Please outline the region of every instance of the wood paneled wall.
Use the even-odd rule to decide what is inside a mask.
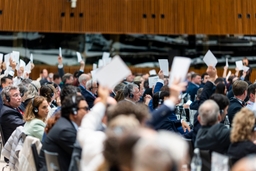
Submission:
[[[50,74],[50,72],[54,73],[58,73],[58,71],[57,66],[40,65],[36,65],[34,69],[32,71],[30,75],[30,77],[34,80],[38,78],[40,73],[43,69],[47,69]],[[138,74],[142,74],[149,73],[150,70],[155,69],[158,73],[159,69],[160,68],[145,68],[129,67],[133,74],[137,75]],[[69,73],[68,72],[73,74],[75,71],[79,70],[79,66],[64,66],[64,69],[65,73]],[[199,69],[192,67],[189,70],[189,72],[193,71],[201,75],[206,72],[207,67],[203,67]],[[253,82],[256,80],[256,74],[255,70],[253,70],[250,79],[250,81]],[[217,73],[219,77],[222,77],[223,73],[223,68],[217,68]],[[84,72],[89,74],[92,69],[92,66],[86,66]],[[229,70],[233,73],[235,73],[235,72],[234,68]]]
[[[0,0],[0,31],[14,31],[37,32],[54,32],[81,33],[90,32],[113,33],[117,34],[128,33],[161,34],[256,34],[256,2],[253,0],[77,0],[77,7],[73,9],[69,0]]]

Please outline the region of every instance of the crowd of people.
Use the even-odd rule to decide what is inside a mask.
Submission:
[[[188,73],[186,82],[176,79],[170,84],[160,69],[158,75],[159,79],[151,89],[148,80],[150,75],[146,73],[128,76],[111,90],[100,85],[97,81],[93,79],[90,73],[84,73],[84,62],[80,61],[80,70],[74,73],[64,73],[62,58],[58,56],[58,73],[48,73],[47,69],[42,70],[40,77],[36,80],[29,79],[29,74],[20,68],[16,75],[10,74],[15,71],[16,65],[10,60],[10,72],[5,72],[1,75],[0,124],[5,162],[9,163],[10,168],[14,170],[29,170],[33,168],[41,171],[48,170],[47,159],[47,152],[58,153],[59,170],[64,171],[68,170],[95,171],[181,171],[190,170],[191,159],[194,155],[189,152],[195,148],[206,150],[210,153],[215,152],[228,156],[232,170],[237,171],[242,169],[255,168],[255,161],[250,166],[242,167],[256,155],[256,123],[254,111],[256,111],[255,96],[256,84],[249,81],[252,70],[240,73],[239,70],[227,77],[227,67],[224,68],[222,77],[218,77],[216,67],[208,66],[207,71],[202,76],[193,72]],[[39,153],[38,163],[30,161],[28,150],[24,148],[33,143],[31,141],[35,142]],[[177,107],[195,111],[193,122],[189,124],[189,119],[178,117]],[[244,65],[248,65],[248,60],[243,58]],[[27,165],[23,164],[27,161]]]

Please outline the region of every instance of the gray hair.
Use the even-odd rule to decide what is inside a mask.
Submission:
[[[80,83],[84,80],[86,80],[90,77],[86,74],[81,74],[78,79],[79,84]]]
[[[138,85],[131,83],[129,84],[127,84],[124,89],[124,96],[127,97],[128,97],[130,93],[134,93],[135,92],[135,88],[139,88]]]
[[[172,170],[172,168],[176,167],[176,168],[182,164],[182,162],[186,157],[188,153],[188,146],[187,144],[180,136],[170,132],[165,131],[161,131],[155,136],[147,138],[142,137],[136,144],[133,150],[134,152],[134,156],[133,163],[134,171],[161,171]]]
[[[217,103],[215,101],[211,100],[206,100],[199,108],[198,112],[200,117],[201,125],[206,126],[210,126],[215,124],[218,120],[219,111],[219,107]]]
[[[91,87],[92,88],[94,83],[98,83],[94,80],[91,79],[87,81],[86,84],[86,88],[88,91]]]
[[[13,90],[19,90],[19,87],[14,85],[10,85],[12,86],[8,86],[4,88],[3,89],[1,93],[1,97],[3,101],[3,102],[7,102],[7,97],[10,97],[10,91]]]
[[[28,87],[28,91],[23,95],[26,96],[26,99],[30,99],[34,98],[34,97],[39,95],[38,90],[37,90],[35,85],[31,85],[34,83],[31,83],[27,85]]]

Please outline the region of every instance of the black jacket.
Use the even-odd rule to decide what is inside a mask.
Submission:
[[[233,98],[230,100],[230,104],[228,110],[228,114],[227,114],[231,125],[233,120],[233,119],[236,113],[240,111],[243,106],[244,105],[240,104],[242,103],[237,100],[239,99]]]
[[[251,141],[242,141],[240,142],[232,143],[229,148],[228,151],[228,155],[231,159],[233,164],[240,159],[250,154],[256,154],[256,145]]]
[[[196,137],[195,146],[197,148],[204,150],[214,151],[219,153],[224,154],[226,153],[230,144],[230,129],[229,129],[224,125],[220,123],[219,123],[212,126],[202,126],[199,130]]]
[[[15,109],[4,104],[1,109],[0,116],[0,122],[2,129],[5,141],[9,140],[8,139],[11,135],[14,130],[19,126],[23,126],[24,124],[23,116],[16,110]],[[4,143],[5,145],[5,142]]]
[[[40,171],[43,171],[47,170],[44,152],[44,150],[46,150],[50,152],[54,152],[58,153],[59,164],[60,168],[61,171],[68,171],[71,160],[72,153],[74,148],[74,144],[76,140],[77,131],[71,121],[70,121],[63,117],[61,117],[55,124],[50,131],[46,136],[42,145],[42,146],[39,157],[39,165]]]

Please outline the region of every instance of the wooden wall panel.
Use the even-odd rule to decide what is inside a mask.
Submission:
[[[2,14],[0,13],[0,31],[16,31],[39,32],[56,32],[79,33],[91,32],[112,33],[128,33],[163,34],[256,34],[255,22],[256,4],[255,0],[77,0],[77,8],[71,8],[71,3],[66,0],[0,0],[0,11],[2,10]]]

